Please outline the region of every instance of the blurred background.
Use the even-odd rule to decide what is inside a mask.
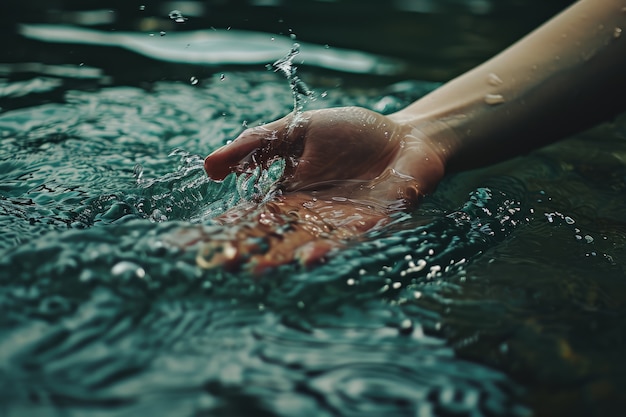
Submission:
[[[78,65],[99,68],[120,82],[152,81],[167,78],[186,79],[194,60],[183,56],[169,60],[167,65],[150,65],[155,58],[100,41],[98,47],[80,45],[85,36],[76,33],[65,36],[76,39],[49,43],[43,47],[40,39],[20,35],[22,25],[38,24],[69,25],[100,31],[106,34],[130,32],[161,37],[188,32],[255,31],[259,39],[269,44],[277,37],[290,36],[300,42],[322,46],[331,51],[347,49],[367,52],[378,58],[385,57],[401,60],[402,64],[388,74],[400,79],[407,78],[435,81],[445,81],[487,59],[570,4],[571,0],[304,0],[206,0],[154,1],[124,0],[95,1],[63,0],[3,0],[0,30],[0,63],[34,62],[46,64]],[[204,65],[204,75],[209,76],[217,65],[231,64],[218,59]],[[259,65],[258,59],[246,62],[244,49],[237,65]],[[24,69],[5,66],[3,71],[14,73]],[[43,34],[44,40],[52,41],[50,34]],[[195,44],[190,41],[183,45],[193,48]],[[342,70],[341,66],[333,65],[332,70]],[[232,44],[235,37],[224,41]]]

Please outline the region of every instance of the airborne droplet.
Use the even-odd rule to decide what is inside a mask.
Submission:
[[[173,20],[177,23],[183,23],[187,20],[182,14],[179,10],[172,10],[169,14],[169,18]]]

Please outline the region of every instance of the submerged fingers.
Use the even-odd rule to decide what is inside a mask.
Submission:
[[[250,213],[251,219],[241,219],[232,223],[228,222],[226,233],[219,233],[215,236],[209,235],[201,245],[196,259],[199,266],[208,269],[218,268],[222,267],[228,270],[245,270],[257,276],[282,265],[297,264],[308,266],[321,260],[332,248],[340,246],[341,242],[337,240],[328,239],[323,236],[329,231],[322,225],[303,222],[297,213],[285,213],[279,212],[273,213],[271,208],[267,207],[260,213]]]
[[[270,201],[259,208],[245,207],[241,212],[236,208],[215,219],[223,224],[202,239],[197,261],[201,267],[209,269],[222,267],[231,270],[245,270],[260,275],[279,266],[290,264],[309,266],[318,262],[322,262],[329,252],[342,247],[349,241],[368,231],[386,224],[389,217],[384,210],[365,205],[357,205],[345,199],[341,201],[333,199],[317,199],[305,193],[296,193]]]

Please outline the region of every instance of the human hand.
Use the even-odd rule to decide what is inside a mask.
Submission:
[[[259,167],[266,168],[280,158],[285,159],[285,169],[280,182],[281,192],[259,207],[249,202],[233,208],[215,220],[229,226],[232,236],[226,241],[212,241],[205,246],[203,261],[206,267],[217,266],[246,267],[258,273],[270,268],[295,261],[305,265],[321,260],[327,252],[364,233],[385,224],[393,212],[412,209],[423,195],[433,190],[444,174],[444,164],[433,143],[414,128],[372,111],[356,107],[345,107],[310,111],[297,115],[292,114],[274,122],[247,130],[231,143],[210,154],[205,161],[205,169],[210,178],[221,181],[231,172],[242,174]]]

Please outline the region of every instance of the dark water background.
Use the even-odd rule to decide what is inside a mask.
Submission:
[[[246,127],[275,119],[293,108],[288,82],[264,67],[273,60],[253,56],[266,48],[278,58],[288,52],[294,34],[302,45],[298,73],[316,94],[306,108],[356,104],[387,113],[408,104],[446,80],[489,57],[568,3],[556,1],[335,1],[92,2],[4,1],[0,84],[0,416],[557,416],[619,416],[624,411],[626,378],[626,122],[622,118],[523,157],[491,167],[448,177],[421,207],[309,271],[289,266],[259,281],[242,274],[203,270],[196,265],[199,245],[184,245],[200,233],[207,240],[219,239],[222,232],[210,219],[257,191],[251,184],[232,177],[221,185],[206,180],[201,159]],[[153,46],[168,53],[158,59],[145,52]],[[187,20],[178,23],[167,14],[179,9]],[[271,183],[273,173],[260,180],[261,189]],[[213,64],[193,60],[215,55]],[[121,41],[110,34],[133,32]],[[242,30],[261,31],[249,37]]]

